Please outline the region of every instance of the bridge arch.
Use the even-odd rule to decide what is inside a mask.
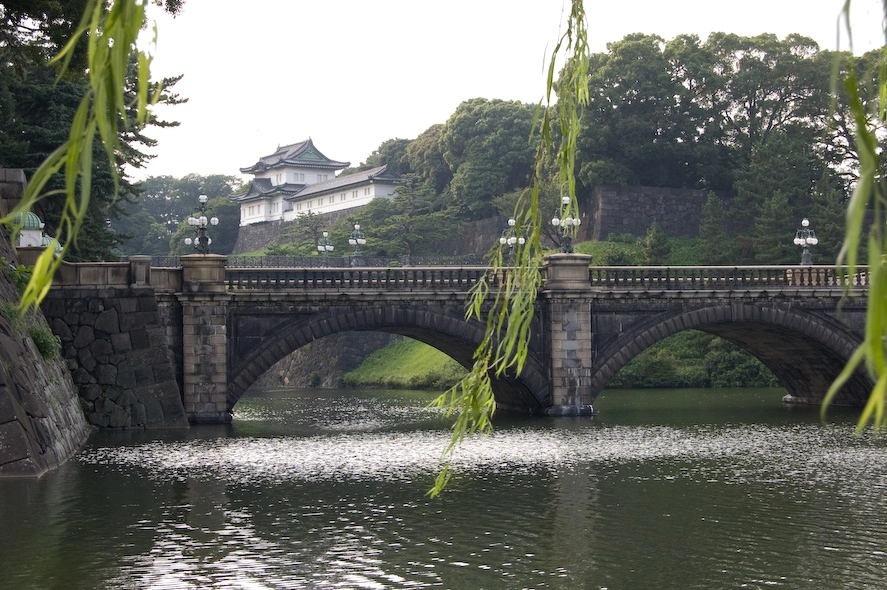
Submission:
[[[465,321],[464,306],[424,305],[409,303],[366,303],[317,308],[274,317],[271,323],[265,322],[267,328],[259,334],[254,330],[242,328],[259,319],[246,314],[233,314],[229,320],[228,368],[229,372],[227,399],[229,412],[252,384],[274,364],[299,348],[323,337],[346,331],[375,331],[396,334],[416,339],[443,352],[468,369],[472,366],[474,352],[484,336],[484,325],[477,320]],[[540,413],[548,404],[548,380],[538,356],[532,353],[521,376],[492,381],[498,408],[526,413]]]
[[[707,305],[691,309],[672,310],[660,313],[653,319],[629,328],[612,343],[598,351],[592,383],[592,394],[595,398],[621,368],[643,351],[658,342],[681,331],[693,329],[716,335],[733,343],[754,356],[772,371],[780,383],[795,400],[807,403],[821,403],[827,391],[861,341],[860,337],[830,316],[786,305],[741,304],[727,302]],[[873,385],[863,371],[858,370],[845,385],[834,401],[837,405],[863,406]]]

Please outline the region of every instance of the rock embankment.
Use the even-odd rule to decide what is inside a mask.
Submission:
[[[10,272],[14,272],[18,262],[5,230],[0,227],[0,260],[3,264],[0,274],[0,476],[37,476],[60,465],[74,454],[85,441],[91,430],[86,420],[74,385],[64,360],[59,354],[50,359],[44,357],[34,339],[31,328],[36,328],[35,333],[46,335],[51,334],[42,313],[38,312],[25,318],[16,316],[15,306],[19,299],[19,291],[11,280]],[[0,190],[9,185],[0,177]]]

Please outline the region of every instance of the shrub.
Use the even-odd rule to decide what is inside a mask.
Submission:
[[[57,357],[61,349],[61,342],[59,337],[52,333],[52,332],[46,325],[34,325],[29,328],[29,333],[38,350],[43,358],[47,360],[51,360]]]
[[[22,334],[24,329],[24,319],[20,313],[16,305],[8,302],[0,302],[0,313],[9,323],[12,329],[18,334]]]
[[[10,264],[8,267],[8,274],[10,279],[17,288],[20,293],[23,293],[32,276],[33,268],[19,264],[20,265],[14,265]]]

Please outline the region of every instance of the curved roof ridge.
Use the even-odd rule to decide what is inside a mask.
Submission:
[[[275,168],[294,167],[320,168],[330,170],[339,170],[349,166],[350,162],[332,160],[319,151],[313,143],[312,138],[303,141],[278,147],[274,153],[260,158],[258,162],[248,167],[240,168],[240,173],[251,174],[258,174]]]

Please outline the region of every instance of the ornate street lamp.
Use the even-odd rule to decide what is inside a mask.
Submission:
[[[793,241],[795,244],[803,247],[802,259],[800,264],[807,266],[812,265],[812,259],[810,251],[810,246],[814,246],[818,244],[818,240],[813,229],[809,227],[810,222],[806,217],[801,222],[802,228],[796,231],[796,236]]]
[[[186,245],[194,245],[196,250],[202,254],[209,254],[209,246],[213,241],[207,236],[207,224],[215,226],[219,224],[219,219],[213,215],[211,218],[207,219],[207,209],[206,204],[209,198],[205,195],[200,195],[198,198],[200,205],[198,209],[199,216],[188,216],[187,223],[195,228],[196,234],[196,238],[187,237],[184,241]]]
[[[364,265],[364,260],[360,248],[361,246],[366,244],[366,240],[363,232],[361,232],[359,224],[355,224],[354,229],[349,238],[349,244],[355,247],[352,257],[351,264],[353,266],[360,266]]]
[[[319,252],[321,252],[323,256],[323,266],[328,268],[328,256],[330,251],[331,253],[334,249],[332,242],[328,236],[328,231],[322,231],[322,238],[318,242],[317,248]]]
[[[556,229],[560,227],[562,231],[560,249],[560,253],[573,253],[572,240],[575,233],[575,228],[581,224],[581,220],[578,215],[575,218],[570,215],[570,197],[564,194],[561,199],[561,205],[555,213],[551,221],[552,224]]]
[[[521,236],[517,237],[516,224],[516,220],[513,218],[509,218],[508,223],[509,227],[503,230],[502,235],[499,239],[500,246],[508,246],[509,250],[508,255],[508,260],[513,261],[514,257],[514,250],[515,244],[523,245],[525,242],[525,238]]]

